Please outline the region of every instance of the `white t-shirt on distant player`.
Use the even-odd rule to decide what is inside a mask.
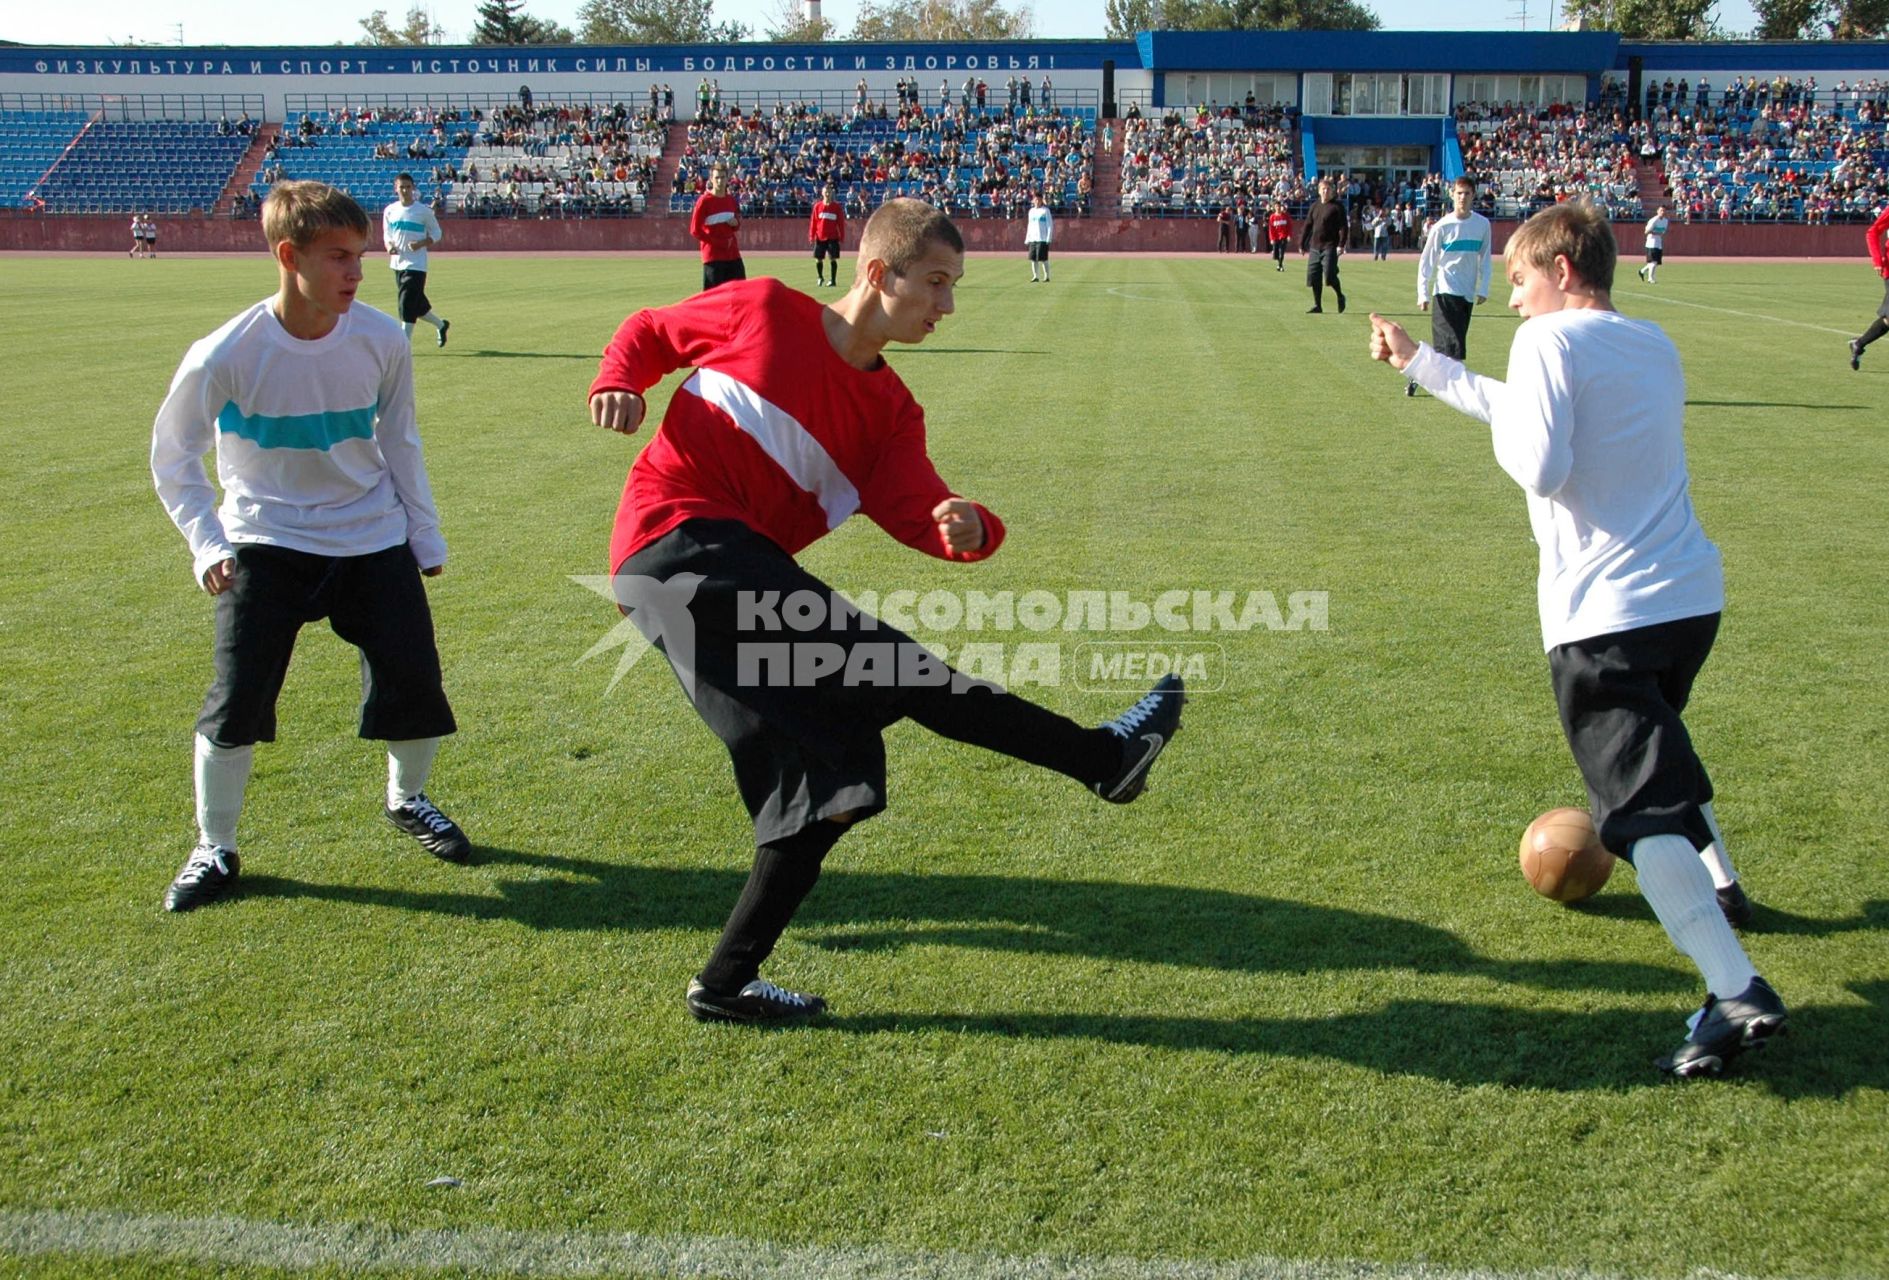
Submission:
[[[1039,243],[1050,244],[1052,237],[1053,218],[1051,210],[1042,204],[1032,205],[1028,212],[1026,232],[1026,244]]]
[[[430,206],[417,199],[410,205],[403,205],[397,200],[386,206],[383,213],[383,241],[391,255],[391,265],[394,270],[428,271],[428,250],[413,250],[407,247],[429,237],[436,245],[442,238],[440,225]]]
[[[1646,223],[1645,236],[1645,246],[1650,249],[1663,249],[1663,239],[1669,228],[1669,219],[1657,216]]]

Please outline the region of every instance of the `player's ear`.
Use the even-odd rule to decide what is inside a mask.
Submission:
[[[272,248],[272,253],[281,268],[294,273],[297,267],[297,252],[296,248],[291,240],[285,239],[276,243]]]
[[[870,287],[876,291],[880,291],[884,289],[889,270],[888,265],[883,258],[865,258],[862,268],[862,274]]]

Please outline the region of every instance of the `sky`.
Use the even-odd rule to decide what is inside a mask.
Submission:
[[[258,4],[253,0],[90,0],[71,6],[23,0],[0,0],[0,38],[30,44],[95,46],[135,41],[173,44],[298,45],[355,44],[361,35],[360,19],[383,7],[397,27],[415,0],[344,0],[316,5]],[[1365,0],[1388,30],[1543,30],[1559,15],[1558,0]],[[1105,28],[1104,0],[1034,0],[1035,34],[1041,38],[1101,38]],[[715,19],[745,23],[759,33],[776,21],[782,0],[714,0]],[[453,43],[466,41],[476,20],[477,0],[422,0]],[[576,29],[580,0],[528,0],[525,12]],[[1715,14],[1733,33],[1752,30],[1756,21],[1749,0],[1720,0]],[[843,32],[852,27],[859,0],[824,0],[823,14]]]

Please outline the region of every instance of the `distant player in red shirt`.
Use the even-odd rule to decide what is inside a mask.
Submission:
[[[701,246],[704,292],[724,283],[746,279],[745,266],[738,247],[739,207],[736,198],[729,194],[729,173],[724,165],[716,165],[711,171],[709,191],[698,198],[692,210],[689,229],[691,235]]]
[[[795,562],[792,556],[858,512],[902,542],[945,561],[978,562],[998,550],[1006,530],[991,511],[952,492],[927,455],[923,412],[881,353],[889,342],[920,343],[954,310],[954,290],[963,273],[963,239],[948,218],[925,202],[899,198],[881,206],[866,223],[851,290],[827,307],[771,278],[739,283],[629,317],[611,340],[588,398],[593,423],[628,435],[643,422],[645,391],[674,369],[694,370],[671,398],[661,429],[632,464],[610,549],[616,598],[635,626],[665,654],[697,712],[726,745],[755,833],[754,867],[708,963],[688,985],[687,1006],[698,1019],[773,1024],[806,1021],[825,1010],[825,1000],[762,981],[759,971],[845,829],[886,807],[885,727],[907,717],[943,736],[1064,773],[1115,804],[1134,800],[1181,717],[1183,683],[1170,676],[1119,718],[1092,730],[956,670],[895,628],[859,611]]]
[[[1283,271],[1283,262],[1288,251],[1291,233],[1291,220],[1282,204],[1275,202],[1267,220],[1267,231],[1270,249],[1278,271]]]
[[[818,285],[837,287],[837,272],[845,230],[845,214],[842,204],[836,200],[833,185],[829,182],[822,186],[820,198],[813,206],[809,226],[809,238],[813,248]],[[823,271],[823,261],[830,261],[831,280]]]
[[[1865,348],[1889,331],[1889,246],[1884,242],[1889,236],[1889,205],[1886,206],[1866,232],[1866,243],[1873,265],[1885,282],[1885,296],[1875,319],[1867,330],[1849,344],[1851,368],[1860,371],[1860,358]]]

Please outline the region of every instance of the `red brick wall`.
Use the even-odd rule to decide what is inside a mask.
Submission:
[[[448,220],[445,224],[448,248],[453,252],[512,251],[521,252],[691,250],[682,218],[573,221]],[[1668,242],[1675,257],[1750,256],[1862,258],[1865,254],[1862,225],[1827,226],[1718,224],[1676,225]],[[1195,219],[1099,220],[1064,218],[1057,221],[1055,245],[1059,252],[1212,252],[1217,231],[1211,221]],[[129,245],[128,216],[2,214],[0,218],[0,251],[123,252]],[[264,252],[259,222],[159,216],[159,252]],[[797,219],[748,220],[741,229],[741,243],[750,252],[806,252],[806,221]],[[1022,251],[1023,221],[966,219],[958,224],[971,251]],[[1637,258],[1643,245],[1640,225],[1627,223],[1618,226],[1622,255]],[[1497,243],[1500,248],[1517,224],[1497,223]],[[857,240],[857,225],[849,229],[849,249]]]

